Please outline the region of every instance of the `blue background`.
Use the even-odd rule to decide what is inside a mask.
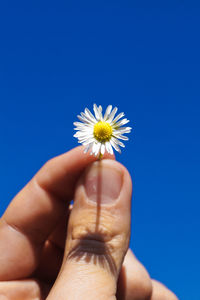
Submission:
[[[182,299],[200,300],[199,284],[200,250],[199,229],[200,191],[199,187],[200,151],[199,131],[200,127],[200,54],[200,2],[188,0],[158,1],[110,1],[36,1],[0,1],[0,135],[1,139],[0,156],[0,176],[1,180],[0,199],[0,213],[2,214],[11,199],[29,180],[45,161],[76,146],[77,142],[73,137],[73,123],[76,119],[76,115],[87,106],[90,110],[94,101],[105,108],[109,103],[118,106],[120,111],[124,111],[134,129],[123,153],[116,158],[130,170],[134,183],[134,191],[131,246],[152,277],[162,281]]]

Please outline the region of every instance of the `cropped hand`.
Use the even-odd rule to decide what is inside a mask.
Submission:
[[[12,201],[0,220],[0,300],[41,300],[45,299],[50,300],[78,299],[119,300],[176,300],[176,296],[160,283],[151,279],[145,269],[129,249],[131,199],[132,185],[130,176],[126,168],[109,156],[100,161],[96,161],[95,157],[83,153],[82,147],[77,147],[67,153],[48,161],[34,177]],[[69,203],[74,199],[73,205]]]

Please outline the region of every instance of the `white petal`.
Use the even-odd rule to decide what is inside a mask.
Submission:
[[[99,106],[98,110],[99,108],[99,114],[101,122],[103,119],[102,110],[102,106],[100,104]]]
[[[112,109],[112,105],[109,105],[106,110],[105,114],[104,115],[104,119],[103,117],[104,121],[106,121]]]
[[[117,122],[118,120],[124,116],[124,112],[123,112],[119,114],[118,114],[114,120],[112,122],[113,124]]]
[[[111,154],[112,155],[113,154],[113,150],[111,145],[110,142],[106,142],[106,144],[105,144],[107,152]]]
[[[78,126],[75,128],[73,129],[76,130],[84,131],[89,130],[93,130],[94,126],[95,125],[89,124],[84,124],[84,126]]]
[[[125,146],[122,142],[113,136],[112,135],[112,139],[115,143],[116,144],[124,148]]]
[[[82,136],[77,137],[79,138],[77,139],[82,140],[85,139],[83,140],[90,139],[94,139],[93,135],[84,135]]]
[[[129,120],[125,118],[126,119],[123,119],[118,122],[113,124],[114,127],[120,127],[130,122]]]
[[[76,126],[84,127],[86,125],[84,123],[78,122],[74,122],[73,125]]]
[[[93,143],[93,145],[92,149],[93,153],[96,153],[97,148],[97,144],[95,143]]]
[[[75,127],[77,128],[74,128],[74,130],[79,131],[83,130],[79,127]]]
[[[123,144],[121,141],[117,140],[117,144],[122,147],[125,148],[124,142]]]
[[[92,145],[92,143],[91,143],[87,145],[84,150],[84,153],[87,153],[91,147]]]
[[[91,128],[85,127],[87,128],[81,129],[75,134],[79,135],[92,134],[93,134],[93,128]],[[117,133],[117,130],[116,131]]]
[[[84,136],[77,136],[79,137],[75,136],[73,137],[79,138],[77,139],[81,142],[83,142],[88,139],[88,136],[86,135]]]
[[[118,109],[119,108],[115,107],[110,114],[108,118],[108,122],[110,122],[111,123]]]
[[[101,146],[101,145],[100,141],[97,145],[95,155],[96,157],[99,153],[100,148]]]
[[[98,108],[100,110],[98,111],[102,113],[102,106],[100,104]]]
[[[122,128],[115,129],[113,130],[114,134],[115,136],[115,134],[119,134],[130,133],[132,128],[130,127],[120,127]]]
[[[98,121],[100,120],[100,117],[99,110],[96,104],[93,105],[93,111],[94,109],[95,116]]]
[[[77,125],[79,124],[75,125],[77,129],[78,127],[80,130],[84,130],[83,129],[91,127],[89,124],[83,123],[81,124],[83,125]]]
[[[93,128],[87,127],[86,125],[86,127],[81,129],[77,132],[75,133],[80,134],[92,134],[93,132]],[[116,132],[119,130],[115,130]]]
[[[79,115],[78,116],[77,115],[78,119],[84,123],[89,124],[91,124],[91,121],[90,121],[84,117],[83,117]]]
[[[78,142],[83,144],[84,145],[88,145],[89,143],[93,143],[95,141],[94,138],[87,138],[89,139],[85,139],[83,142],[83,140],[79,140]]]
[[[100,150],[102,155],[104,155],[105,151],[105,145],[103,144],[101,144],[101,150]]]
[[[96,121],[95,117],[94,116],[87,107],[86,109],[85,107],[85,113],[89,118],[90,116],[91,120]]]
[[[87,145],[92,143],[93,145],[94,141],[95,140],[90,139],[85,142],[80,144],[84,145],[82,146],[87,146]]]
[[[74,128],[74,130],[82,132],[93,132],[93,127],[88,126],[88,127],[81,128],[79,127]]]
[[[86,120],[86,122],[87,120],[89,124],[90,123],[94,124],[94,121],[91,120],[90,117],[88,117],[85,113],[81,112],[80,114],[82,118]]]
[[[91,148],[90,146],[91,150],[90,155],[93,155],[94,154],[92,148],[93,150],[93,145],[95,144],[95,140],[92,144],[91,142]]]
[[[87,119],[90,123],[90,124],[94,124],[93,125],[98,122],[97,121],[94,117],[91,117],[86,111],[85,113],[81,113],[81,116]]]
[[[81,135],[79,130],[78,132],[75,132],[77,133],[72,136],[79,138],[80,137],[88,136],[85,134],[86,135]]]
[[[93,141],[93,137],[86,137],[82,138],[78,138],[78,142],[80,143],[84,143],[88,141]]]
[[[111,144],[114,148],[114,149],[120,153],[121,153],[121,151],[119,147],[114,141],[111,137],[110,144],[111,142]]]
[[[129,139],[129,138],[123,135],[119,134],[115,134],[114,136],[118,139],[124,140],[128,141]]]
[[[84,134],[77,134],[81,132],[77,132],[74,136],[75,137],[79,139],[79,140],[84,139],[93,138],[93,135],[91,134],[86,134],[88,133]]]
[[[91,142],[91,139],[90,138],[86,138],[84,139],[78,139],[78,143],[80,143],[84,145],[86,145]]]

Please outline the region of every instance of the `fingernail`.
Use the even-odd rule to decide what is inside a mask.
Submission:
[[[122,171],[115,167],[117,166],[112,166],[107,163],[104,162],[106,161],[100,161],[102,162],[98,162],[94,163],[92,167],[90,168],[86,174],[85,181],[85,188],[88,199],[92,201],[96,202],[100,204],[110,204],[117,199],[120,193],[122,185]]]

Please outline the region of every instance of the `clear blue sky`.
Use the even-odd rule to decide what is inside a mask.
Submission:
[[[147,1],[108,0],[104,1],[17,1],[0,1],[0,129],[0,176],[1,180],[0,199],[1,215],[11,199],[27,182],[46,160],[77,145],[77,141],[73,137],[73,123],[76,119],[76,115],[87,106],[91,109],[94,102],[105,107],[109,104],[117,105],[120,111],[125,111],[134,129],[123,153],[116,158],[129,169],[133,178],[134,188],[131,247],[153,277],[163,282],[179,296],[181,300],[199,300],[200,244],[199,234],[200,224],[199,212],[200,208],[200,141],[199,137],[200,119],[200,2],[191,0]]]

